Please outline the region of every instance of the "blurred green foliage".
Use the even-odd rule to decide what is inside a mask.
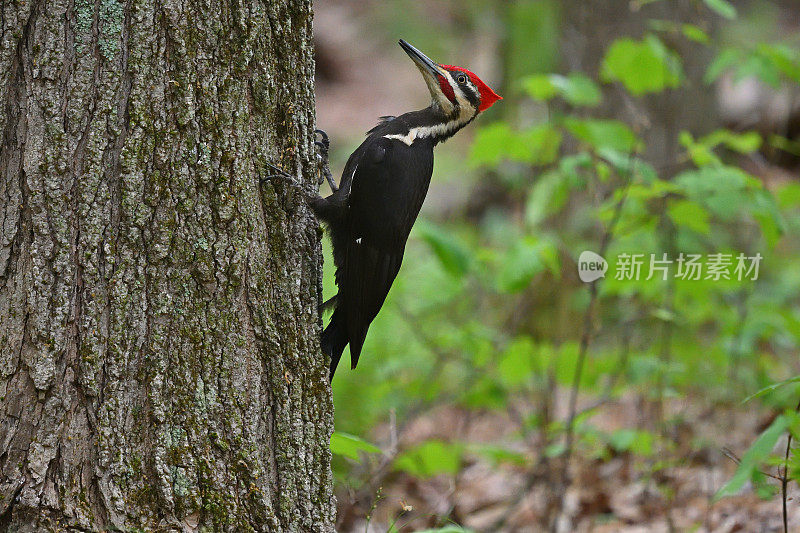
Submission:
[[[684,76],[680,59],[675,53],[671,51],[654,35],[647,35],[643,40],[639,41],[627,38],[620,38],[615,41],[606,53],[600,74],[601,79],[608,82],[619,81],[632,94],[638,96],[648,93],[655,93],[660,92],[667,88],[674,88],[679,86]]]
[[[400,428],[413,416],[431,405],[448,404],[479,412],[509,413],[521,397],[537,408],[577,379],[582,394],[604,400],[632,393],[657,404],[676,396],[711,405],[735,406],[757,391],[749,401],[774,410],[777,416],[743,456],[735,475],[718,493],[718,498],[738,493],[748,482],[764,488],[766,469],[783,466],[783,453],[772,448],[787,431],[800,438],[800,421],[794,410],[800,394],[797,353],[800,346],[800,184],[791,181],[766,184],[747,162],[767,145],[791,153],[797,142],[756,131],[732,131],[721,126],[707,134],[670,129],[675,148],[670,166],[658,168],[648,160],[643,126],[604,114],[609,96],[655,101],[687,84],[697,88],[731,74],[735,80],[755,77],[771,87],[800,86],[800,51],[782,42],[734,43],[725,38],[725,25],[737,18],[737,10],[726,0],[703,0],[714,26],[651,18],[643,35],[619,35],[604,51],[597,72],[558,72],[559,8],[558,2],[511,2],[501,18],[507,26],[505,71],[512,109],[503,112],[507,120],[478,121],[467,163],[477,176],[493,175],[509,191],[507,204],[490,206],[477,217],[424,218],[416,224],[399,276],[380,315],[370,329],[357,371],[341,368],[334,381],[337,429],[370,440],[393,413]],[[335,472],[342,483],[358,485],[356,469],[388,457],[393,469],[419,477],[456,473],[466,455],[477,455],[499,462],[530,464],[537,458],[503,442],[481,447],[455,441],[430,440],[383,456],[359,438],[337,434]],[[762,257],[758,279],[679,279],[672,269],[668,278],[615,279],[620,256],[633,253],[678,259],[679,254],[726,254]],[[577,452],[600,458],[623,452],[649,459],[670,448],[669,419],[607,433],[592,425],[592,415],[599,406],[576,417]],[[518,419],[518,441],[535,432],[547,445],[539,452],[553,458],[563,453],[567,420],[545,419],[541,413]],[[607,276],[597,282],[596,312],[588,315],[592,291],[577,279],[577,259],[583,250],[603,251],[610,264]],[[710,59],[700,78],[690,79],[674,40],[700,48]],[[788,459],[789,475],[798,480],[800,458],[794,449]],[[585,361],[580,361],[584,322],[592,328]],[[334,293],[331,268],[326,270],[326,292]],[[466,171],[464,160],[453,164]]]

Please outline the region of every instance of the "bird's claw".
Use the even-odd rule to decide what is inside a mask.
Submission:
[[[318,149],[318,156],[321,163],[321,176],[319,181],[319,185],[323,184],[323,179],[327,181],[333,193],[339,190],[335,183],[329,167],[329,149],[330,143],[329,136],[322,130],[318,129],[314,132],[320,136],[320,140],[315,140],[315,144]],[[300,185],[294,177],[284,170],[268,162],[265,165],[274,173],[261,178],[262,182],[270,181],[275,178],[281,178],[287,181],[294,186],[300,187]]]
[[[320,136],[322,138],[314,143],[322,149],[326,155],[328,150],[330,142],[327,134],[324,130],[316,129],[314,135],[319,134]]]
[[[262,177],[260,181],[265,182],[270,181],[275,178],[281,178],[287,180],[291,184],[296,187],[300,187],[300,185],[293,176],[281,168],[266,161],[266,165],[274,173]]]
[[[320,159],[322,166],[322,175],[329,185],[333,193],[339,190],[335,183],[329,167],[329,151],[330,141],[328,135],[323,130],[317,129],[314,134],[319,134],[322,139],[314,141],[318,149],[318,156]],[[322,177],[319,181],[320,186],[322,183]]]

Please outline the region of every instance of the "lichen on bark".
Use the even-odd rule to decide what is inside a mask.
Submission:
[[[334,515],[328,442],[332,427],[332,407],[325,363],[318,348],[321,258],[319,226],[299,193],[283,183],[260,185],[270,161],[301,177],[304,187],[314,188],[312,15],[310,1],[145,0],[37,0],[2,3],[2,35],[0,39],[0,132],[0,456],[0,528],[21,531],[125,529],[171,531],[332,531]]]

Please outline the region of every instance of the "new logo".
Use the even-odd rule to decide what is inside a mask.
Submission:
[[[578,273],[580,278],[583,282],[590,283],[604,276],[608,269],[608,263],[603,257],[596,253],[586,250],[580,254],[578,262]]]

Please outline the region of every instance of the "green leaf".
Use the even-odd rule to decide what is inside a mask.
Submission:
[[[776,390],[786,385],[800,383],[800,375],[787,379],[770,385],[761,389],[755,393],[752,394],[743,400],[742,403],[746,403],[753,399],[764,395],[768,393]]]
[[[571,73],[567,76],[555,75],[550,75],[551,84],[556,88],[566,101],[575,106],[596,106],[601,102],[602,96],[600,89],[590,78],[580,73]]]
[[[532,236],[528,236],[515,243],[507,253],[497,280],[499,291],[513,293],[518,292],[526,288],[533,278],[548,267],[555,276],[558,271],[558,255],[554,245],[546,240],[539,240]]]
[[[776,134],[772,134],[769,138],[769,144],[774,147],[784,151],[793,155],[800,156],[800,142],[790,140],[785,137]]]
[[[723,162],[718,158],[709,145],[694,140],[693,136],[688,131],[682,131],[679,135],[679,142],[687,149],[689,156],[697,167],[702,167],[712,165],[720,166]]]
[[[543,124],[521,133],[520,140],[525,143],[528,148],[528,157],[524,160],[530,164],[545,165],[553,162],[557,158],[562,139],[561,133],[548,124]]]
[[[681,192],[681,189],[672,182],[661,180],[658,180],[646,185],[634,183],[628,187],[627,196],[630,198],[640,200],[649,200],[655,198],[660,198],[672,193]],[[618,198],[614,198],[614,202],[618,201]],[[615,202],[610,205],[615,205]]]
[[[520,452],[512,450],[499,446],[489,444],[471,445],[469,451],[487,458],[496,464],[503,463],[517,465],[525,465],[528,461],[526,455]]]
[[[546,74],[535,74],[530,76],[525,77],[521,82],[522,87],[529,96],[535,100],[544,101],[549,100],[558,94],[558,90],[551,81],[550,75]]]
[[[699,43],[704,44],[708,43],[710,39],[708,35],[704,30],[697,26],[692,24],[682,24],[681,30],[685,37],[691,40]]]
[[[448,232],[441,228],[427,221],[422,221],[417,228],[420,236],[430,247],[444,269],[449,273],[455,276],[462,276],[469,270],[471,262],[471,255],[467,246],[451,232]]]
[[[751,54],[745,58],[744,62],[737,64],[735,80],[738,81],[750,77],[755,77],[775,89],[779,88],[781,81],[781,73],[777,66],[774,62],[759,54]]]
[[[758,469],[771,453],[778,439],[790,425],[786,416],[780,414],[768,428],[763,431],[742,457],[739,465],[733,476],[714,496],[714,501],[738,493],[744,485],[759,473]]]
[[[517,133],[512,131],[508,123],[504,122],[495,122],[488,126],[479,128],[476,133],[470,156],[471,165],[478,166],[483,165],[494,166],[504,159],[508,159],[522,161],[526,159],[529,148],[519,141]]]
[[[724,72],[738,64],[742,61],[742,55],[740,51],[730,48],[722,50],[709,65],[704,76],[704,82],[708,84],[712,83],[718,79]]]
[[[687,23],[681,24],[671,20],[655,19],[651,19],[647,21],[649,27],[656,31],[675,34],[679,33],[688,39],[702,44],[706,44],[711,40],[705,30],[696,25]]]
[[[709,166],[696,170],[684,171],[674,178],[673,183],[688,197],[709,209],[716,216],[723,220],[730,220],[744,207],[748,205],[747,190],[757,190],[763,188],[762,184],[755,178],[737,167],[727,166]]]
[[[498,372],[501,380],[507,387],[513,387],[521,385],[529,381],[535,369],[535,365],[534,356],[536,348],[532,340],[528,337],[518,337],[507,347],[501,356],[498,366]]]
[[[397,470],[404,471],[421,478],[431,477],[440,474],[456,474],[460,468],[463,451],[463,445],[443,442],[439,440],[430,440],[402,453],[395,459],[394,466]]]
[[[570,117],[565,120],[565,126],[569,132],[577,138],[587,143],[597,150],[607,148],[623,152],[630,152],[636,147],[639,141],[634,133],[622,122],[615,120],[591,119],[579,119]]]
[[[676,225],[685,227],[702,234],[708,234],[709,230],[709,212],[697,203],[690,200],[684,200],[670,201],[668,208],[668,212],[669,216]]]
[[[740,133],[731,131],[726,129],[719,129],[702,138],[698,142],[711,148],[715,147],[721,144],[732,150],[745,154],[755,152],[761,147],[762,139],[758,132],[750,131]]]
[[[334,431],[331,436],[330,441],[330,449],[332,453],[339,455],[358,461],[359,459],[359,452],[372,453],[381,453],[380,449],[374,445],[360,438],[350,434]]]
[[[734,80],[739,81],[748,77],[755,77],[774,88],[780,87],[783,76],[795,81],[800,81],[800,54],[787,47],[762,44],[755,49],[724,48],[711,63],[707,69],[704,80],[707,84],[713,82],[725,72],[731,70],[735,73]]]
[[[609,148],[602,148],[597,150],[597,155],[612,165],[616,171],[624,176],[633,176],[638,181],[645,183],[650,183],[658,180],[657,171],[648,163],[627,153],[625,153]]]
[[[559,442],[557,443],[553,443],[548,445],[543,452],[546,457],[551,458],[557,457],[563,454],[566,450],[566,444]]]
[[[616,450],[621,452],[628,451],[635,438],[636,430],[632,429],[621,429],[616,431],[615,431],[610,435],[609,442],[610,446]]]
[[[762,43],[757,46],[758,53],[772,63],[776,68],[790,79],[796,82],[800,82],[800,53],[797,49],[783,45],[774,45]]]
[[[721,166],[723,161],[712,151],[719,145],[723,145],[732,150],[745,154],[757,151],[762,143],[762,138],[757,132],[751,131],[739,133],[724,129],[719,129],[696,141],[688,131],[682,131],[679,135],[679,141],[687,150],[692,161],[699,167],[712,165]]]
[[[760,228],[769,246],[774,247],[778,240],[786,232],[786,225],[783,214],[780,210],[776,199],[771,192],[765,189],[757,189],[752,192],[752,201],[749,205],[750,212],[759,223]]]
[[[659,92],[667,88],[674,88],[680,86],[683,76],[683,70],[678,56],[667,49],[661,41],[654,35],[647,35],[641,42],[628,38],[617,39],[608,50],[603,61],[601,69],[601,79],[607,82],[619,81],[633,94],[638,96],[643,94]]]
[[[479,380],[465,391],[462,398],[463,403],[470,408],[485,409],[501,409],[506,406],[507,398],[506,392],[497,382],[494,376],[489,377],[488,374],[484,374]]]
[[[532,227],[537,226],[549,216],[560,211],[568,199],[572,186],[570,177],[558,171],[552,171],[542,175],[537,179],[530,192],[526,203],[525,220],[528,225]]]
[[[666,322],[676,322],[677,316],[674,312],[662,307],[655,309],[651,312],[651,316],[661,321]]]
[[[653,454],[655,438],[653,434],[647,431],[624,428],[613,432],[609,438],[609,445],[618,452],[629,452],[641,456],[649,456]]]
[[[534,164],[547,164],[555,160],[562,140],[560,132],[548,124],[542,124],[524,131],[513,131],[506,122],[497,122],[477,131],[470,156],[470,163],[474,166],[495,166],[503,160],[508,160]]]
[[[800,207],[800,183],[794,182],[788,182],[780,187],[776,193],[779,205],[783,209]]]
[[[721,16],[728,19],[735,19],[737,15],[737,9],[726,0],[703,0],[707,7],[714,11]]]
[[[556,96],[560,96],[572,105],[579,106],[595,106],[600,103],[602,96],[600,89],[590,78],[581,73],[571,73],[566,76],[555,74],[539,74],[528,76],[522,80],[522,86],[528,95],[537,100],[546,101]]]
[[[725,132],[722,137],[722,141],[724,145],[731,149],[744,154],[752,153],[756,151],[761,147],[762,139],[759,133],[754,131],[750,131],[741,133],[737,133],[726,130],[721,130]]]

